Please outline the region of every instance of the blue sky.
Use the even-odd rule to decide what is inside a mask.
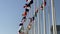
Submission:
[[[0,0],[0,34],[18,34],[17,32],[18,32],[18,28],[20,27],[18,26],[22,18],[22,15],[21,14],[23,13],[24,9],[23,7],[26,2],[25,2],[25,0]],[[57,22],[57,25],[60,25],[59,21],[60,22],[60,4],[59,4],[60,3],[60,0],[55,0],[55,9],[56,9],[56,22]],[[48,5],[50,5],[47,3]],[[47,26],[47,28],[49,27]],[[47,7],[47,6],[46,6]],[[48,9],[48,8],[47,8]],[[47,23],[48,24],[48,23]],[[48,31],[48,30],[47,31]]]

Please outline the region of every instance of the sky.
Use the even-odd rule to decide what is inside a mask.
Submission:
[[[21,14],[24,12],[24,8],[23,7],[26,2],[25,2],[25,0],[0,0],[0,34],[18,34],[19,24],[22,18],[22,15]],[[55,3],[55,11],[56,11],[56,23],[57,23],[57,25],[60,25],[59,21],[60,22],[60,4],[59,3],[60,3],[60,0],[54,0],[54,3]],[[47,32],[48,32],[48,23],[47,23]],[[48,9],[47,7],[48,5],[50,6],[48,3],[47,4],[46,8]],[[50,0],[47,0],[47,2],[49,2]],[[33,8],[32,9],[30,9],[32,11]],[[28,14],[29,17],[30,17]],[[42,31],[43,34],[43,31]],[[50,13],[51,14],[51,12]],[[51,17],[51,15],[50,16]],[[42,30],[44,30],[42,29]],[[42,1],[42,0],[41,0]],[[47,11],[47,10],[46,11]],[[30,13],[29,14],[30,14]],[[28,22],[27,23],[28,23]],[[26,24],[25,25],[26,25]],[[48,33],[47,33],[48,34]]]

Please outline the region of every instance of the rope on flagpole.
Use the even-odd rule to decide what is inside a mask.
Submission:
[[[51,0],[51,4],[52,16],[52,20],[53,30],[53,34],[57,34],[56,24],[56,20],[55,9],[54,4],[54,0]]]

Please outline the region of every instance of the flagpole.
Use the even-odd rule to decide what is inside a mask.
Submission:
[[[38,0],[38,4],[39,2],[38,7],[38,34],[40,34],[40,7],[39,9],[40,5],[40,1]]]
[[[49,34],[50,34],[50,10],[48,9],[49,10],[48,13],[48,17],[49,29]],[[49,8],[49,7],[48,6],[48,8]]]
[[[48,34],[46,32],[46,13],[44,9],[44,0],[43,1],[43,16],[44,28],[44,34]]]
[[[34,0],[34,12],[36,11],[36,0]],[[35,17],[34,26],[34,34],[35,34],[35,27],[36,19]],[[34,13],[34,14],[35,14],[36,13]]]
[[[56,25],[56,18],[55,11],[54,4],[54,0],[51,0],[51,4],[52,14],[52,20],[53,30],[53,34],[57,34]]]

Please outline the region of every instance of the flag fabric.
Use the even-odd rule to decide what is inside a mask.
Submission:
[[[29,3],[24,5],[27,7],[31,7],[31,4]]]
[[[25,15],[22,19],[22,22],[25,22],[26,21],[26,17]]]
[[[35,19],[34,15],[32,18],[32,21],[36,20]]]
[[[29,25],[27,27],[29,31],[31,29],[31,25]]]
[[[23,26],[23,23],[20,23],[19,26]]]
[[[32,18],[28,18],[30,19],[30,24],[32,22]]]
[[[19,31],[19,33],[20,33],[24,31],[24,28],[23,25]]]
[[[21,15],[23,16],[27,16],[27,12],[26,11]]]
[[[40,7],[41,10],[43,10],[43,4],[45,8],[46,4],[46,0],[44,0],[44,4],[43,1]]]
[[[30,2],[32,0],[26,0],[26,2]]]
[[[33,0],[31,0],[29,4],[33,4]]]
[[[44,0],[44,6],[46,6],[46,0]]]
[[[40,7],[41,10],[43,10],[43,2]]]
[[[25,11],[28,12],[29,12],[29,9],[26,8]]]

